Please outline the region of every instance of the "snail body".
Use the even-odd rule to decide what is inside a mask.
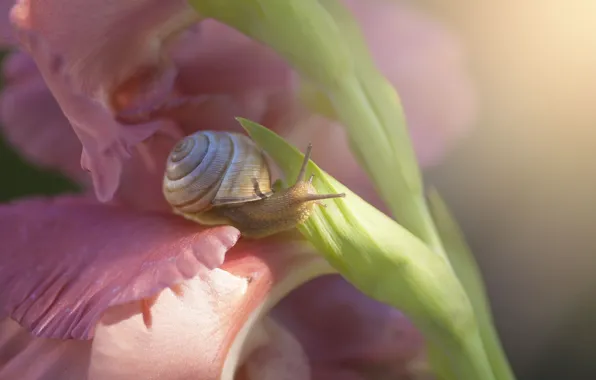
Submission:
[[[310,155],[310,145],[306,154],[296,183],[290,187],[274,193],[271,186],[271,175],[267,161],[263,153],[249,137],[240,134],[227,132],[199,131],[178,142],[169,155],[163,182],[163,193],[174,212],[186,218],[205,225],[231,225],[239,229],[243,236],[257,238],[266,236],[291,229],[307,220],[316,204],[323,199],[342,197],[346,194],[317,194],[311,183],[312,178],[305,181],[305,171]]]

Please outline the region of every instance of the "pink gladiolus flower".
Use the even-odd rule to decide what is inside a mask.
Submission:
[[[22,200],[0,207],[0,237],[5,247],[0,253],[0,379],[129,379],[133,378],[202,379],[365,379],[376,371],[395,378],[409,378],[409,364],[423,352],[420,336],[400,312],[366,298],[336,275],[324,276],[331,270],[295,232],[256,241],[244,241],[233,227],[204,228],[171,215],[160,191],[165,158],[178,139],[200,129],[240,130],[233,117],[244,116],[274,129],[300,146],[314,141],[314,158],[322,167],[372,203],[381,206],[372,186],[350,153],[341,126],[303,108],[295,97],[296,73],[271,50],[212,20],[199,21],[185,0],[121,2],[56,0],[19,0],[9,9],[14,32],[0,28],[0,37],[12,45],[17,39],[22,50],[12,52],[4,62],[5,87],[0,97],[0,116],[4,133],[26,158],[38,164],[60,170],[96,194],[102,204],[90,195]],[[458,45],[432,21],[396,3],[345,1],[357,17],[380,69],[400,91],[421,165],[435,163],[472,122],[474,105],[471,90],[461,66]]]

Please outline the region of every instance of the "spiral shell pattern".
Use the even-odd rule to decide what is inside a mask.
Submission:
[[[163,192],[166,199],[174,208],[183,213],[197,213],[205,211],[214,206],[248,202],[264,198],[272,194],[269,168],[261,150],[247,136],[228,132],[200,131],[186,137],[175,146],[168,157],[163,184]]]

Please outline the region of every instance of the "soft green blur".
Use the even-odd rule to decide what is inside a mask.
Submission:
[[[51,195],[75,191],[77,187],[58,173],[54,173],[42,170],[31,166],[27,163],[0,137],[0,171],[6,180],[2,181],[0,188],[0,202],[10,201],[14,199],[27,196],[46,195]]]
[[[77,190],[77,186],[58,173],[52,172],[38,168],[26,162],[10,145],[0,134],[0,173],[2,173],[4,179],[1,183],[0,188],[0,202],[6,202],[20,197],[42,195],[50,195],[59,194],[65,192],[72,192]],[[0,66],[3,62],[8,52],[6,51],[0,51]],[[0,76],[0,89],[2,89],[4,84],[4,78]]]

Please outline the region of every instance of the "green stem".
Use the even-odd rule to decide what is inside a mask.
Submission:
[[[486,355],[482,342],[478,336],[476,335],[459,348],[461,350],[458,355],[447,350],[442,351],[451,359],[450,362],[454,364],[454,374],[457,376],[452,380],[461,379],[479,379],[494,380],[498,379],[494,374],[489,361]]]
[[[493,379],[486,357],[479,339],[478,326],[470,300],[446,259],[431,251],[427,245],[405,228],[358,197],[345,187],[310,162],[307,171],[315,176],[314,186],[320,193],[345,193],[347,198],[330,202],[326,208],[317,210],[307,221],[297,227],[317,249],[345,278],[370,297],[401,310],[411,319],[426,338],[442,350],[453,374],[459,380]],[[294,178],[304,157],[299,151],[269,129],[244,119],[239,119],[241,123],[256,143],[265,150],[280,167],[288,178]]]
[[[348,133],[352,150],[375,184],[397,220],[436,254],[446,257],[442,241],[426,203],[421,176],[406,125],[398,94],[376,68],[356,24],[347,10],[336,0],[190,0],[191,5],[203,16],[216,19],[273,48],[292,65],[304,78],[308,78],[328,100],[336,117],[345,127]],[[458,379],[489,380],[494,378],[480,338],[472,337],[459,344],[440,347],[447,356]],[[448,329],[449,321],[443,321],[445,325],[427,327],[427,332]],[[470,335],[465,331],[456,331],[439,341],[447,342],[460,334]],[[475,305],[479,302],[473,295],[466,294]],[[488,347],[495,344],[488,335]],[[388,299],[388,303],[395,305],[395,299]],[[479,332],[476,328],[472,328],[475,335]],[[421,273],[431,269],[421,268]],[[450,268],[450,276],[455,277]]]
[[[406,125],[401,103],[395,90],[376,68],[356,23],[345,7],[336,0],[240,0],[190,1],[202,16],[214,18],[273,48],[295,68],[304,78],[308,78],[329,101],[338,120],[346,127],[351,143],[351,147],[359,161],[372,178],[381,195],[398,221],[438,253],[443,254],[442,247],[432,221],[426,210],[421,177]]]
[[[435,253],[445,256],[441,240],[427,207],[417,164],[404,165],[412,170],[408,174],[395,164],[379,165],[377,161],[371,165],[370,160],[362,159],[360,161],[367,172],[371,174],[376,183],[384,182],[387,186],[378,186],[379,191],[392,210],[394,215],[399,223],[428,245]],[[398,112],[386,115],[381,123],[370,107],[365,109],[371,112],[363,112],[356,106],[365,102],[376,104],[381,103],[389,97],[380,95],[374,89],[375,85],[373,81],[363,83],[354,81],[342,86],[333,97],[336,107],[344,110],[338,117],[339,121],[346,125],[352,124],[360,127],[354,128],[349,128],[353,141],[358,141],[358,144],[352,144],[352,150],[360,157],[372,156],[377,148],[377,143],[371,135],[377,136],[382,140],[385,133],[372,133],[361,125],[387,124],[390,118],[396,126],[402,123],[394,121],[400,116]],[[405,128],[394,128],[395,139],[402,142],[410,140]],[[394,108],[389,103],[383,109]],[[398,154],[402,157],[406,152],[402,151]],[[380,157],[387,157],[392,155],[387,154]],[[400,144],[410,146],[412,144]]]

